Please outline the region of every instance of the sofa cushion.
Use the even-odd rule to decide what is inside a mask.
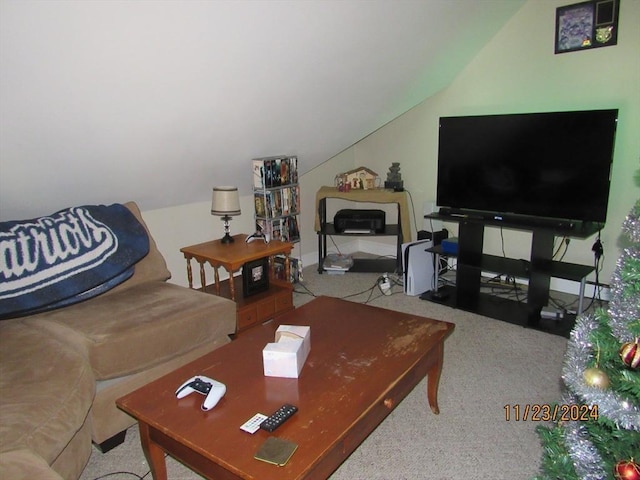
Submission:
[[[49,465],[53,463],[83,425],[91,406],[95,391],[95,381],[89,365],[83,357],[46,333],[30,327],[18,319],[0,322],[0,422],[0,453],[18,449],[28,449],[44,459]]]
[[[61,310],[36,315],[23,319],[26,323],[43,328],[56,338],[67,343],[87,357],[97,379],[101,380],[128,375],[154,366],[187,352],[204,343],[216,340],[221,336],[233,333],[235,329],[235,303],[230,300],[165,282],[148,282],[114,293],[94,298],[87,302],[73,305]]]

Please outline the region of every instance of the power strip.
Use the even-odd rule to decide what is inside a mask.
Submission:
[[[379,287],[381,291],[384,295],[391,295],[391,283],[390,281],[387,273],[385,273],[382,278],[379,279],[378,284]]]

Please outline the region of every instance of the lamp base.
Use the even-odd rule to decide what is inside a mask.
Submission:
[[[224,223],[224,230],[225,234],[221,240],[222,245],[223,244],[229,244],[234,242],[234,240],[232,236],[231,238],[230,232],[229,221],[231,220],[231,216],[226,215],[221,218],[222,219]]]
[[[227,232],[222,238],[221,240],[220,240],[222,244],[229,244],[234,242],[234,238]]]

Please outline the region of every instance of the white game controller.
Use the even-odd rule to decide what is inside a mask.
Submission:
[[[257,232],[253,234],[248,236],[245,241],[247,242],[245,243],[250,243],[254,241],[258,241],[261,240],[265,242],[263,243],[268,243],[270,242],[270,238],[269,234],[266,234]]]
[[[226,393],[226,386],[222,383],[204,376],[195,376],[188,380],[176,390],[176,397],[180,399],[194,392],[198,392],[206,397],[201,407],[202,411],[207,411],[213,408]]]

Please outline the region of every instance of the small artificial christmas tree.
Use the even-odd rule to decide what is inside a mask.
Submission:
[[[601,308],[594,313],[579,317],[571,334],[566,351],[562,375],[566,390],[563,401],[553,413],[553,427],[539,426],[538,430],[544,449],[541,471],[536,480],[640,480],[640,218],[640,199],[625,220],[622,230],[626,245],[618,261],[610,283],[611,295],[608,309]],[[636,182],[640,187],[640,175],[636,175]]]

